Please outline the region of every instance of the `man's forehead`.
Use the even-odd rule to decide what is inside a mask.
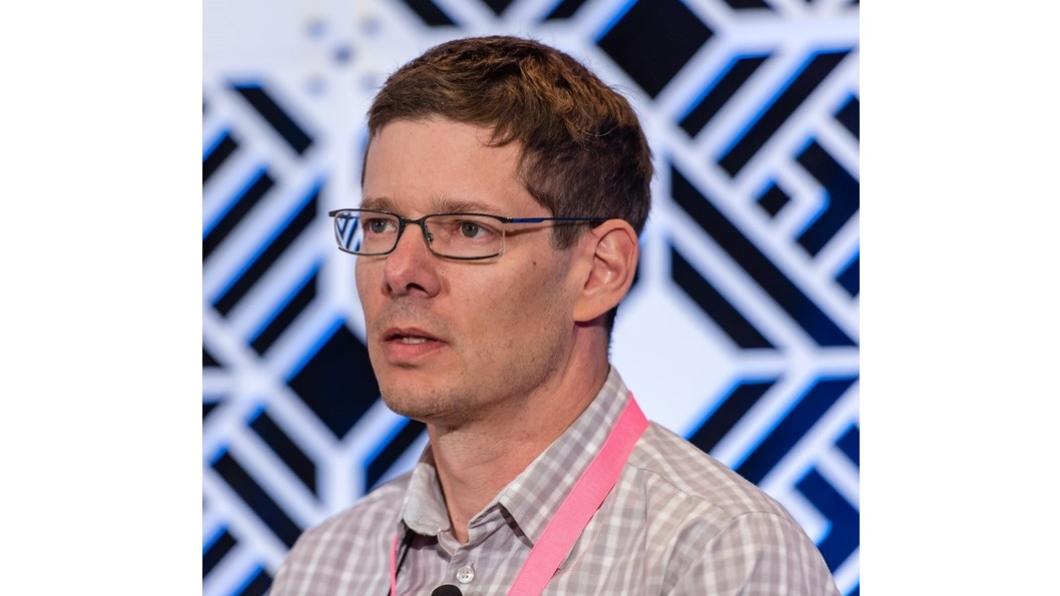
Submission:
[[[447,212],[475,212],[510,216],[523,215],[545,215],[537,201],[529,194],[517,168],[520,152],[518,142],[496,147],[488,144],[487,128],[440,117],[432,117],[418,120],[399,119],[385,125],[371,140],[364,164],[361,207],[387,210],[407,216]]]
[[[467,149],[477,149],[492,153],[503,153],[514,149],[516,159],[520,153],[522,145],[518,140],[503,144],[495,143],[495,126],[460,121],[438,114],[427,114],[422,116],[397,118],[381,126],[369,139],[369,148],[386,139],[415,137],[417,144],[430,145],[432,140],[437,140],[450,147],[455,140]]]
[[[494,146],[495,125],[461,121],[439,113],[428,113],[419,115],[398,117],[381,125],[372,136],[372,140],[386,133],[404,134],[411,128],[418,128],[427,133],[447,134],[447,130],[456,127],[463,129],[468,133],[480,144],[484,146]]]

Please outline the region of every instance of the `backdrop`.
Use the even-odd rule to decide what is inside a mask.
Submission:
[[[657,174],[638,278],[618,317],[612,358],[650,417],[684,436],[778,498],[816,541],[844,594],[858,593],[858,3],[841,0],[390,0],[207,0],[204,13],[203,150],[203,553],[205,594],[262,594],[301,530],[348,506],[373,486],[410,468],[426,443],[422,425],[390,413],[382,404],[362,340],[364,325],[353,281],[353,258],[335,250],[326,210],[357,205],[367,105],[389,72],[434,44],[459,36],[500,33],[530,36],[571,53],[632,100],[651,143]]]

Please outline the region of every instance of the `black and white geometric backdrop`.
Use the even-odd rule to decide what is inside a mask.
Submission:
[[[367,106],[388,73],[429,47],[457,36],[503,33],[532,37],[570,52],[631,100],[649,137],[657,172],[637,283],[618,314],[612,359],[651,418],[683,435],[779,499],[817,542],[844,595],[859,591],[859,462],[858,391],[859,198],[858,1],[841,0],[306,0],[208,0],[204,7],[203,160],[203,416],[204,438],[203,550],[205,594],[263,594],[299,531],[346,507],[375,485],[410,468],[426,442],[422,425],[390,413],[381,402],[363,343],[364,325],[353,282],[353,258],[334,249],[326,210],[357,205]]]

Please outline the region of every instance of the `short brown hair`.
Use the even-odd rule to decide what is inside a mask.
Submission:
[[[618,218],[628,221],[638,234],[642,231],[650,208],[651,154],[640,124],[629,102],[569,55],[536,41],[505,36],[458,39],[434,47],[397,70],[387,80],[370,107],[368,122],[370,140],[390,121],[439,115],[459,122],[492,127],[495,146],[517,141],[523,146],[518,172],[529,193],[555,216]],[[571,246],[585,226],[556,226],[553,241],[560,249]]]

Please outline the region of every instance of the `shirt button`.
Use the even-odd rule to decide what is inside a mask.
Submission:
[[[474,579],[475,573],[471,566],[465,566],[460,568],[456,572],[456,578],[459,583],[464,584],[468,584]]]

